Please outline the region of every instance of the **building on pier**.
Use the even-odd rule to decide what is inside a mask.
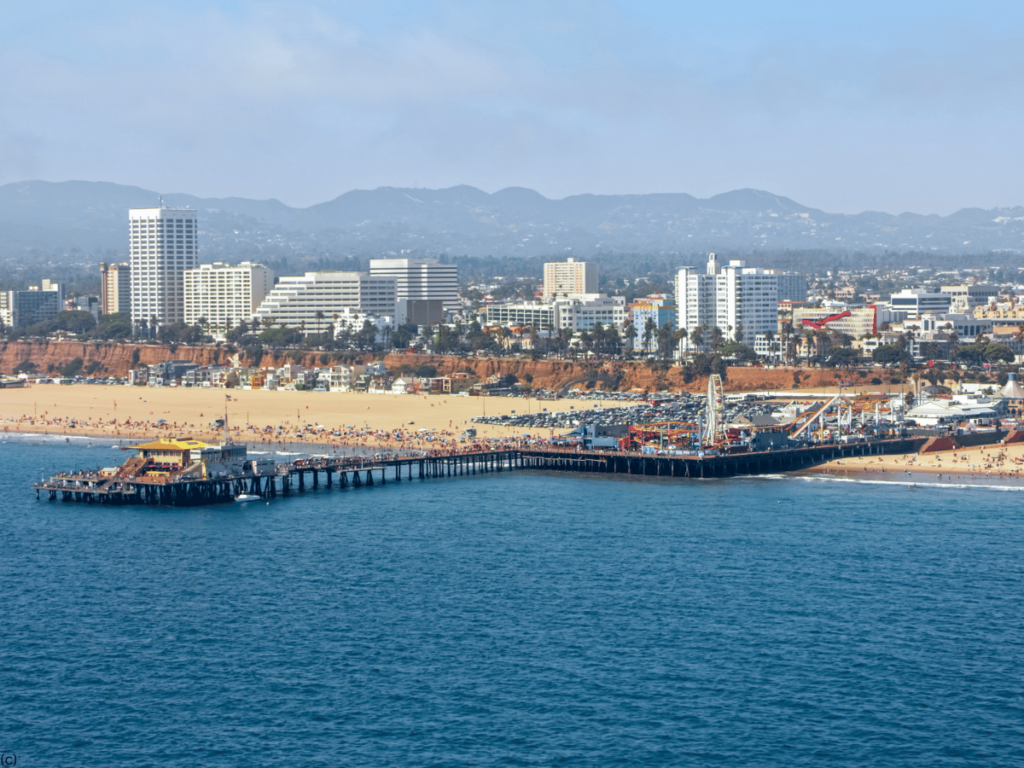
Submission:
[[[222,445],[214,445],[188,438],[167,438],[131,447],[138,452],[137,458],[123,465],[122,470],[128,468],[127,476],[136,477],[147,475],[187,476],[203,479],[214,479],[253,475],[269,475],[275,471],[275,462],[270,459],[249,460],[246,446],[229,443]]]

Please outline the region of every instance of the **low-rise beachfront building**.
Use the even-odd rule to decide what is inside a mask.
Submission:
[[[390,394],[393,381],[392,377],[388,375],[383,376],[372,376],[368,377],[368,385],[366,391],[370,394]]]
[[[907,411],[906,418],[922,426],[956,425],[964,422],[984,426],[989,424],[1007,411],[1004,401],[990,399],[983,396],[971,398],[961,396],[952,400],[925,400]]]
[[[327,369],[318,370],[318,374],[316,387],[325,389],[330,392],[347,392],[352,389],[354,380],[354,367],[341,365],[337,365]]]

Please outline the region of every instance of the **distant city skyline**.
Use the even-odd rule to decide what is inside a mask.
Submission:
[[[705,5],[635,2],[480,4],[463,2],[383,3],[288,2],[271,4],[186,0],[168,7],[110,0],[84,6],[65,1],[3,6],[0,17],[0,184],[25,180],[97,180],[210,197],[276,198],[292,206],[307,207],[355,189],[471,185],[489,192],[519,185],[555,199],[577,194],[687,193],[703,198],[741,188],[766,189],[830,212],[949,213],[967,207],[992,208],[1020,205],[1024,153],[1017,138],[1024,111],[1021,43],[1024,9],[1017,4],[867,3],[838,8],[799,2],[776,8],[745,2]]]

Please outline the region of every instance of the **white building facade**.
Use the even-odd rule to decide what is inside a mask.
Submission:
[[[930,293],[909,289],[905,289],[897,293],[891,294],[889,303],[893,311],[907,312],[908,316],[915,317],[925,313],[949,313],[953,297],[949,294],[943,293]]]
[[[756,336],[777,330],[778,298],[777,276],[770,271],[746,266],[743,260],[730,260],[727,265],[721,266],[713,252],[703,273],[692,267],[683,267],[678,270],[676,278],[676,298],[678,327],[690,334],[695,327],[704,326],[709,329],[718,327],[725,338],[754,347]]]
[[[539,331],[546,331],[558,328],[555,307],[553,303],[531,302],[511,302],[488,306],[485,311],[485,325],[506,327],[517,326],[529,326]]]
[[[207,328],[213,335],[221,337],[241,322],[251,320],[265,297],[273,288],[273,271],[264,266],[249,261],[233,266],[219,261],[212,264],[204,264],[185,272],[185,307],[184,322],[188,325],[197,325],[201,319],[205,319]]]
[[[441,301],[444,311],[458,311],[460,307],[457,264],[440,264],[437,259],[371,259],[370,264],[370,275],[377,277],[385,277],[394,278],[396,282],[396,293],[398,301],[419,302]],[[385,314],[395,314],[393,309]]]
[[[184,272],[198,267],[198,249],[196,212],[190,209],[160,208],[129,209],[131,308],[132,325],[150,324],[154,322],[159,325],[184,322],[185,299]]]
[[[609,327],[623,328],[629,316],[629,311],[624,298],[620,296],[608,296],[601,294],[582,294],[570,299],[559,299],[554,302],[557,328],[578,331],[591,330],[598,325]]]
[[[397,280],[392,276],[382,276],[356,272],[308,272],[301,276],[283,276],[259,305],[256,314],[265,328],[272,325],[305,328],[306,332],[325,331],[327,325],[334,322],[334,315],[342,313],[346,308],[370,315],[394,317],[397,300]]]

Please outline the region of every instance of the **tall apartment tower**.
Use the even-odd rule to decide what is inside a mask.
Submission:
[[[744,260],[731,260],[723,267],[713,252],[703,273],[692,267],[683,267],[678,270],[676,278],[676,296],[678,327],[690,334],[697,326],[718,327],[726,339],[738,341],[753,347],[756,335],[777,330],[778,286],[777,276],[770,271],[746,266]]]
[[[370,263],[370,275],[377,277],[394,277],[397,283],[397,299],[400,305],[398,315],[408,322],[425,325],[443,322],[445,311],[457,311],[460,307],[457,264],[441,264],[435,259],[372,259]]]
[[[598,268],[596,264],[589,264],[585,262],[578,262],[570,257],[566,262],[544,263],[544,279],[543,298],[560,297],[584,294],[593,294],[598,292]]]
[[[128,263],[120,263],[108,264],[100,262],[101,279],[100,314],[131,313],[131,292],[130,267]]]
[[[189,209],[169,208],[163,206],[156,208],[129,209],[130,247],[131,316],[134,326],[155,321],[159,325],[184,322],[185,299],[184,282],[184,271],[198,267],[196,211]]]

